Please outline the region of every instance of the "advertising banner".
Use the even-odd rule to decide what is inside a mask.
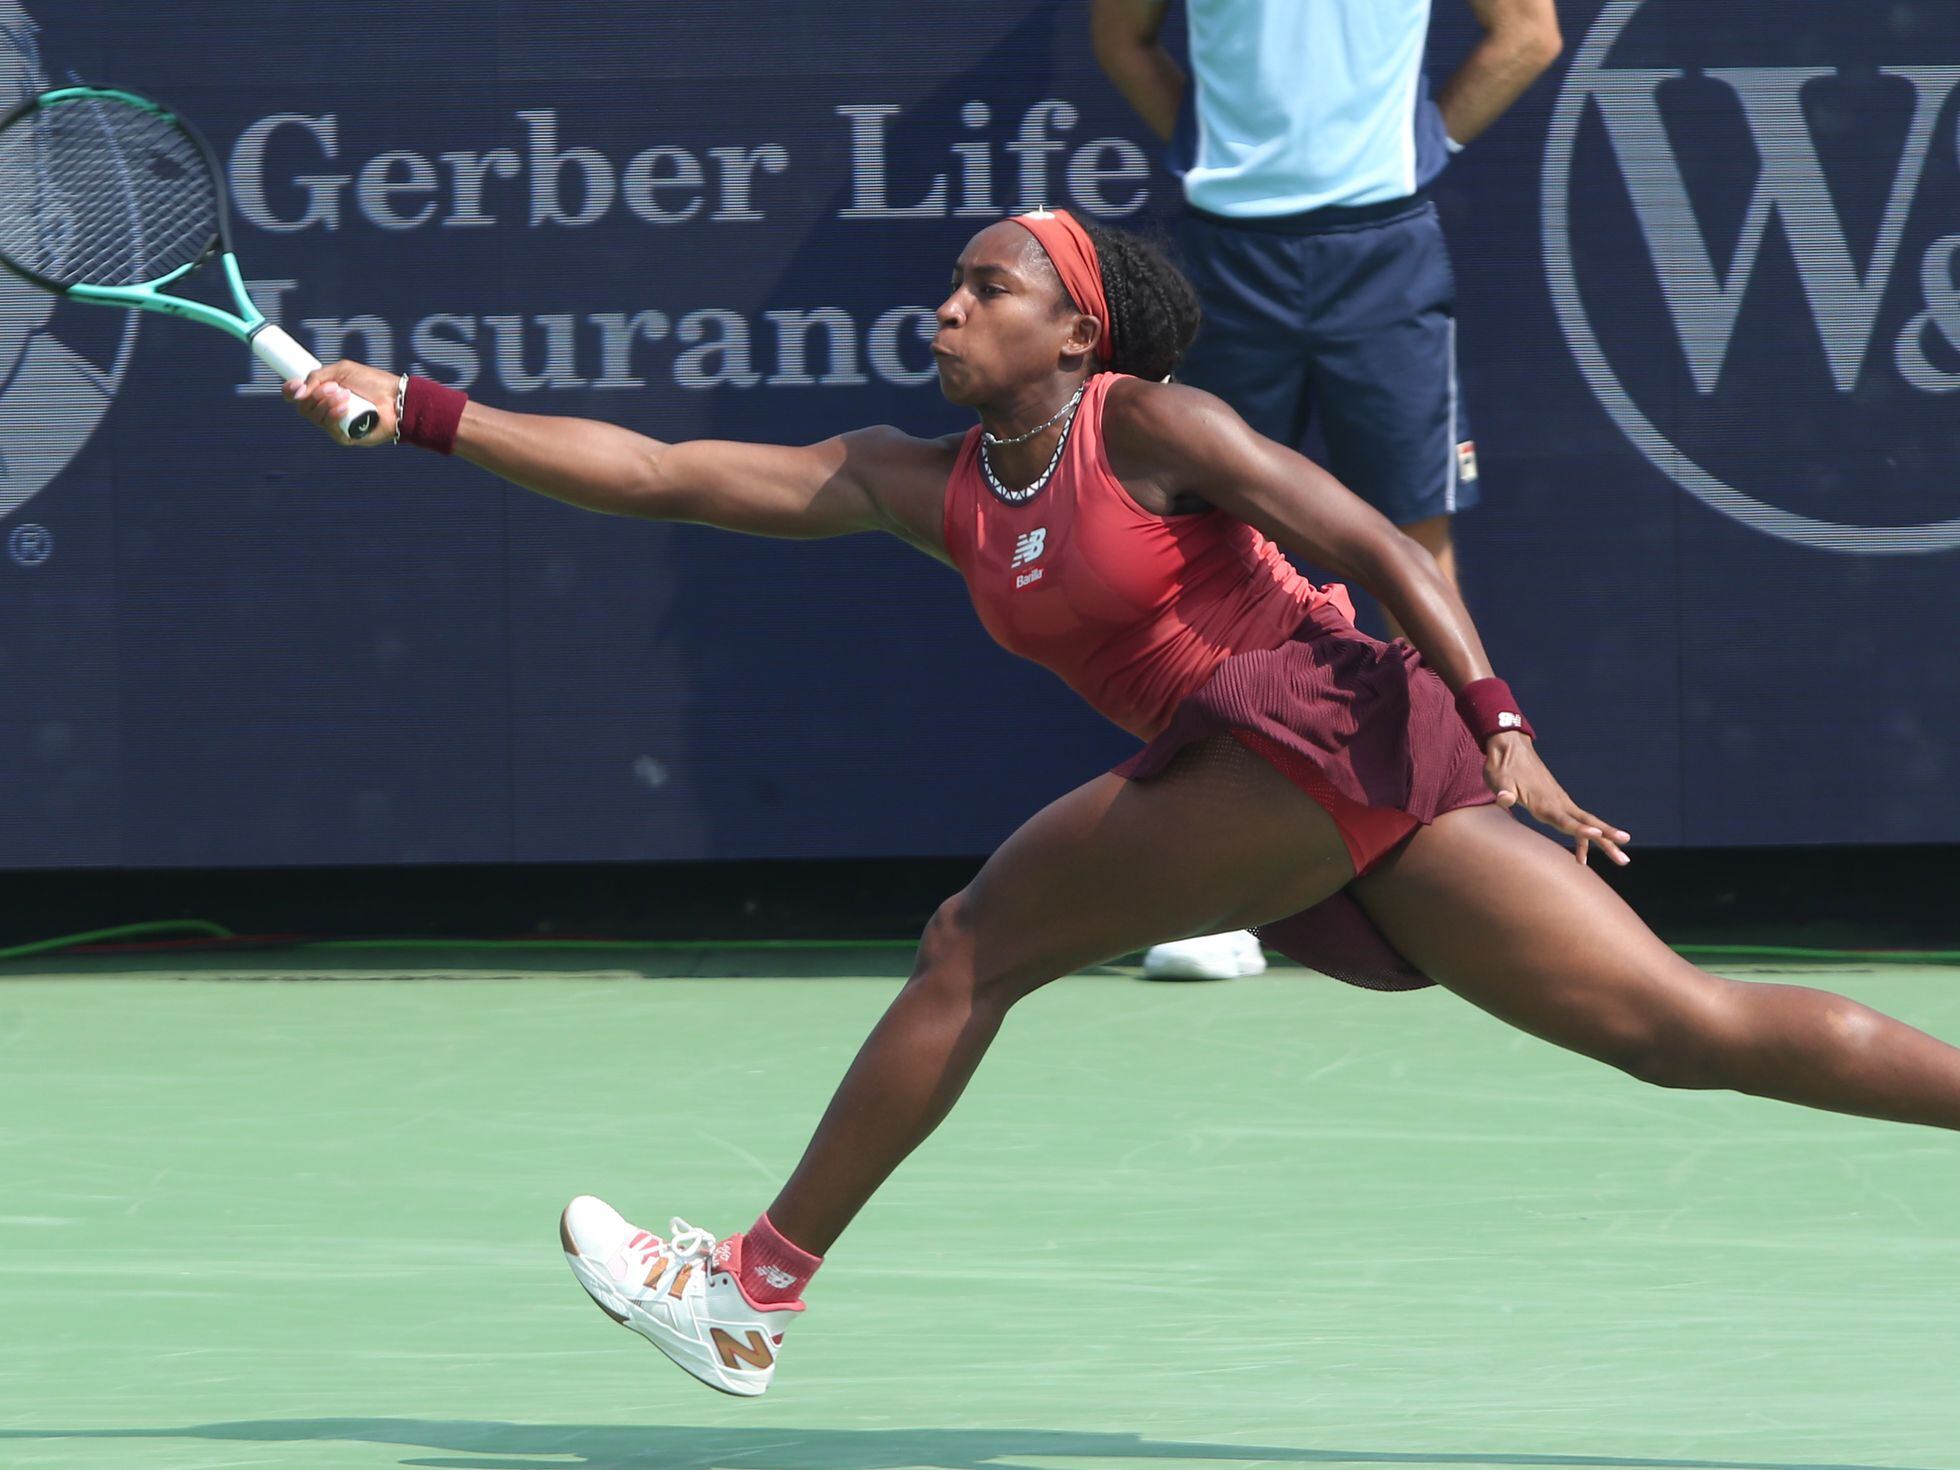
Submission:
[[[991,646],[948,569],[885,537],[794,544],[581,513],[419,451],[340,452],[290,414],[270,374],[219,333],[58,302],[0,277],[0,867],[343,864],[969,854],[991,848],[1031,811],[1134,749],[1049,675]],[[1960,7],[1932,0],[1850,7],[1837,0],[1574,0],[1561,63],[1433,188],[1457,262],[1461,369],[1485,500],[1457,526],[1467,599],[1566,788],[1647,845],[1866,843],[1960,840],[1960,611]],[[422,373],[507,409],[602,418],[655,437],[809,442],[868,423],[940,435],[970,421],[939,397],[927,345],[952,261],[970,234],[1011,210],[1061,204],[1107,224],[1163,225],[1179,205],[1158,146],[1095,69],[1083,6],[1009,0],[983,10],[881,4],[344,4],[337,25],[231,0],[148,8],[109,0],[0,0],[0,107],[75,78],[154,93],[200,123],[226,167],[239,258],[260,308],[315,353]],[[1429,63],[1438,82],[1475,39],[1474,20],[1442,4]]]

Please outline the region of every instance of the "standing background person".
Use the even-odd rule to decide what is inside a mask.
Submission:
[[[1179,380],[1224,397],[1259,434],[1299,449],[1317,417],[1332,472],[1431,553],[1452,589],[1459,592],[1451,519],[1479,500],[1476,450],[1458,390],[1453,272],[1437,213],[1424,192],[1451,156],[1487,129],[1558,56],[1562,44],[1553,0],[1468,0],[1485,35],[1432,101],[1424,68],[1430,0],[1186,0],[1193,84],[1160,40],[1168,0],[1092,0],[1093,41],[1101,68],[1152,129],[1167,142],[1187,200],[1179,231],[1186,273],[1200,296],[1206,325],[1180,368]],[[1228,978],[1265,969],[1259,942],[1248,932],[1195,938],[1150,950],[1144,973],[1157,978]]]

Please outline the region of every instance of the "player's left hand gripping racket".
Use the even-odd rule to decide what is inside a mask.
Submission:
[[[164,312],[223,330],[245,342],[284,381],[303,378],[321,364],[282,329],[267,322],[249,298],[232,250],[222,175],[209,144],[189,123],[161,104],[118,88],[71,86],[47,90],[0,118],[0,264],[36,286],[88,304]],[[216,250],[236,312],[168,293]],[[373,405],[357,398],[338,426],[347,438],[358,441],[372,432],[379,417]]]

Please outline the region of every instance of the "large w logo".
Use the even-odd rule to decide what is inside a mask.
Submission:
[[[1861,270],[1853,258],[1802,107],[1803,88],[1833,70],[1813,67],[1710,68],[1705,75],[1728,86],[1739,99],[1760,155],[1761,168],[1726,279],[1719,274],[1692,209],[1678,160],[1669,145],[1657,97],[1662,84],[1686,76],[1683,70],[1612,68],[1597,72],[1590,88],[1618,157],[1696,386],[1703,395],[1714,391],[1726,359],[1739,312],[1773,212],[1780,218],[1837,387],[1846,393],[1856,386],[1897,257],[1904,225],[1924,170],[1933,128],[1960,79],[1960,66],[1882,67],[1881,72],[1911,84],[1916,106],[1871,258]]]

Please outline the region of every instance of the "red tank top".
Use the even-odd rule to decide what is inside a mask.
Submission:
[[[987,487],[979,460],[980,428],[969,431],[946,487],[943,528],[946,551],[964,577],[983,626],[1003,648],[1049,668],[1110,720],[1146,740],[1162,730],[1178,703],[1231,654],[1282,646],[1313,607],[1331,603],[1352,619],[1346,588],[1313,586],[1260,532],[1218,510],[1166,518],[1140,508],[1113,474],[1103,446],[1102,421],[1106,397],[1120,375],[1105,372],[1091,377],[1054,476],[1038,494],[1022,504],[1006,504]]]

